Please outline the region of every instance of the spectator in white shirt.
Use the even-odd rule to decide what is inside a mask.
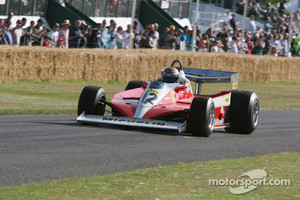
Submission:
[[[130,48],[130,44],[131,38],[132,40],[134,36],[131,30],[131,26],[129,23],[127,26],[127,30],[123,32],[123,37],[125,40],[124,47],[125,49],[129,49]]]
[[[211,48],[211,52],[219,52],[219,47],[218,46],[219,42],[216,40],[215,40],[212,45]]]
[[[232,37],[232,39],[229,43],[228,47],[228,51],[226,52],[233,53],[237,54],[238,52],[238,44],[239,42],[236,37]]]
[[[101,34],[101,48],[104,48],[107,42],[108,29],[106,27],[106,20],[103,20],[101,26],[102,24],[102,28],[100,32]]]
[[[20,46],[21,36],[22,38],[23,32],[23,31],[21,27],[21,22],[19,19],[16,23],[16,27],[11,30],[13,41],[13,45],[18,46]]]
[[[299,32],[300,32],[300,10],[299,8],[295,14],[295,18],[296,26]]]
[[[64,22],[62,24],[63,27],[60,29],[59,30],[59,38],[63,39],[63,45],[61,45],[65,48],[68,48],[69,46],[69,26],[71,26],[70,21],[68,20],[64,20]]]
[[[154,46],[154,39],[156,39],[156,36],[154,31],[150,31],[149,34],[149,36],[147,38],[147,42],[148,48],[155,49],[157,48]]]
[[[250,20],[248,23],[248,31],[251,31],[253,33],[256,31],[257,27],[256,28],[256,23],[254,19],[255,19],[253,15],[251,15]]]
[[[159,34],[158,30],[159,26],[156,22],[154,25],[155,38],[153,40],[154,49],[157,49],[158,44]]]
[[[280,42],[282,49],[280,53],[281,56],[283,56],[287,57],[289,53],[288,46],[288,42],[289,34],[287,33],[285,33],[283,37],[280,41]]]
[[[274,40],[270,42],[271,50],[271,54],[272,56],[276,56],[276,58],[279,54],[279,53],[283,48],[281,45],[280,40],[279,42],[280,38],[280,35],[274,35]]]
[[[123,38],[123,30],[122,26],[120,26],[117,28],[116,41],[116,48],[121,49],[125,48],[124,47],[124,44],[126,39]]]
[[[232,18],[230,15],[229,9],[228,11],[227,9],[226,14],[224,18],[224,23],[228,24],[227,25],[227,28],[231,27],[229,26],[230,22],[230,21]]]
[[[52,41],[54,45],[55,48],[57,46],[57,42],[59,37],[59,33],[58,31],[60,27],[61,26],[57,23],[55,23],[52,30],[47,34],[47,36],[51,36],[52,37]]]

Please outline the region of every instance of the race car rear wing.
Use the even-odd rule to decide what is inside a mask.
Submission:
[[[237,89],[238,87],[239,82],[240,78],[240,74],[235,72],[230,72],[211,70],[200,69],[188,68],[182,68],[185,73],[186,78],[190,80],[191,81],[196,83],[196,89],[195,94],[200,94],[201,92],[201,85],[204,83],[231,83],[232,87],[232,89]]]

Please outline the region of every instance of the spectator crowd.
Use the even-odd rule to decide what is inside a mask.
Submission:
[[[131,43],[135,49],[142,48],[183,50],[205,52],[223,52],[279,56],[300,56],[299,46],[300,42],[299,30],[300,28],[300,8],[294,15],[294,20],[292,26],[292,35],[289,36],[290,22],[289,13],[280,5],[277,9],[267,2],[268,10],[261,10],[255,0],[250,0],[249,5],[250,20],[247,23],[246,29],[242,38],[242,29],[239,29],[236,20],[235,15],[227,11],[224,17],[223,27],[219,30],[209,29],[203,33],[200,31],[200,27],[196,27],[196,36],[193,45],[193,32],[187,25],[182,29],[178,29],[173,25],[164,28],[164,32],[160,35],[158,31],[159,24],[150,24],[145,26],[143,32],[139,27],[138,21],[134,21],[132,29],[129,24],[124,31],[122,26],[118,26],[114,20],[110,20],[108,23],[104,20],[93,28],[84,21],[78,19],[72,26],[69,20],[54,24],[51,30],[45,27],[42,18],[36,21],[30,21],[30,25],[26,28],[27,18],[17,20],[15,25],[12,24],[13,12],[9,13],[6,19],[0,19],[0,45],[31,46],[40,46],[56,48],[93,48],[116,49],[129,49]],[[264,17],[263,23],[263,27],[258,27],[256,22],[258,14],[253,9],[262,13]],[[244,1],[238,1],[242,4]]]

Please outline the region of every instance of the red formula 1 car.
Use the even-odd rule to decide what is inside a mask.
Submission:
[[[199,136],[208,137],[215,129],[224,128],[228,132],[244,134],[250,134],[256,129],[259,119],[259,101],[257,96],[254,92],[237,90],[239,79],[239,74],[237,73],[198,69],[184,68],[179,60],[175,60],[170,67],[163,68],[162,72],[162,76],[153,81],[133,81],[129,82],[124,91],[116,94],[112,98],[111,102],[107,102],[104,89],[96,86],[86,86],[83,90],[80,96],[78,106],[78,116],[77,121],[81,123],[87,123],[106,124],[150,128],[166,129],[181,132],[188,132],[195,136]],[[228,83],[232,84],[232,91],[223,91],[217,94],[211,95],[205,95],[201,94],[202,83]],[[112,115],[104,115],[106,105],[111,107]],[[195,91],[193,94],[190,80],[195,82]],[[180,66],[178,67],[174,66],[177,62]]]

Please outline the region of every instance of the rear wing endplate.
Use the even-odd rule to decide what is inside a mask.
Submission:
[[[232,89],[237,89],[239,84],[240,76],[240,74],[235,72],[230,72],[211,70],[201,69],[187,68],[183,68],[183,70],[185,73],[186,78],[193,82],[195,82],[199,84],[206,83],[231,83],[232,87]]]

